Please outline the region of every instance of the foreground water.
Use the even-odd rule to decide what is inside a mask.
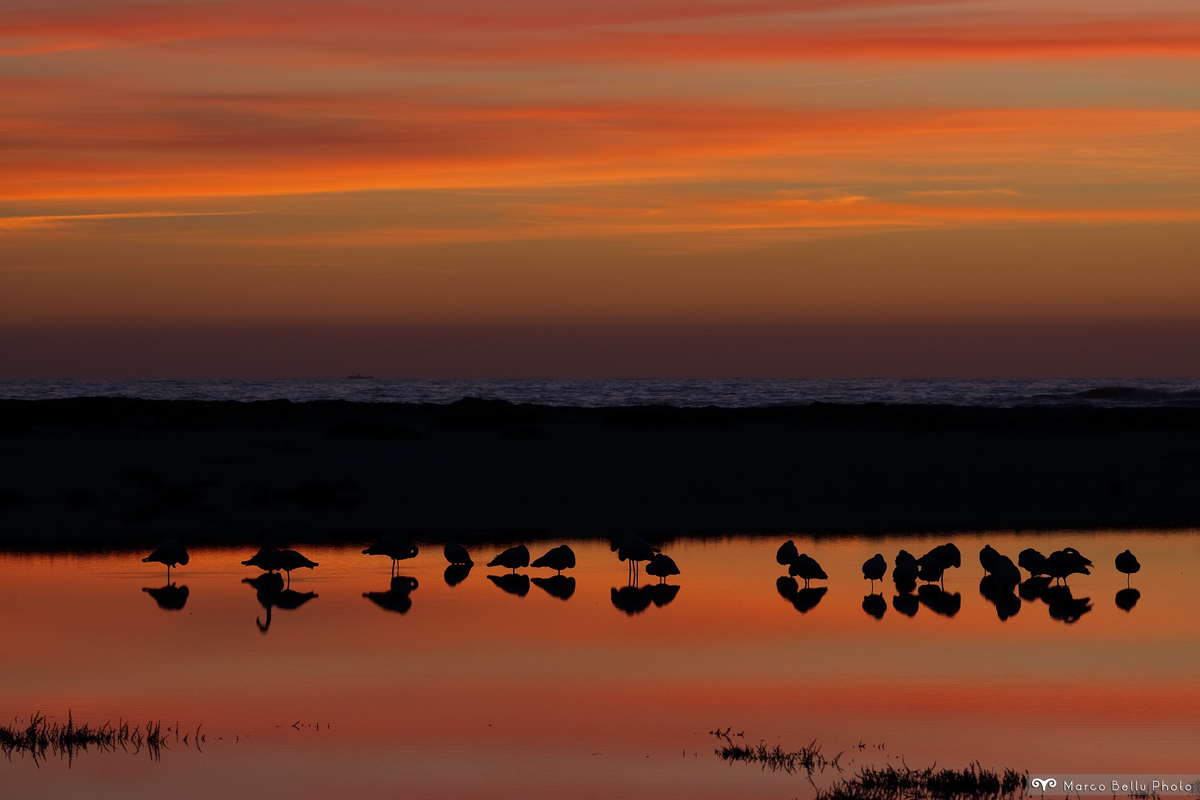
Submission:
[[[911,618],[897,608],[890,579],[882,588],[882,618],[859,568],[874,552],[925,551],[944,538],[796,540],[830,574],[823,597],[781,597],[775,539],[681,540],[663,545],[683,570],[669,590],[626,590],[627,571],[603,542],[571,542],[579,561],[570,584],[490,580],[505,570],[482,566],[500,547],[480,547],[467,579],[449,586],[440,547],[429,546],[400,570],[417,588],[390,592],[389,560],[346,548],[304,548],[321,566],[292,574],[292,594],[260,593],[243,579],[260,574],[239,564],[252,549],[197,549],[164,593],[165,573],[134,555],[0,555],[0,720],[11,722],[38,710],[62,721],[153,720],[205,736],[199,747],[170,739],[157,761],[146,754],[89,752],[40,764],[18,752],[0,766],[0,782],[13,797],[272,796],[285,797],[809,797],[815,792],[803,777],[724,762],[714,754],[716,727],[793,750],[815,740],[851,771],[868,762],[962,767],[971,762],[1038,771],[1181,773],[1200,769],[1200,605],[1195,602],[1200,533],[1121,533],[955,536],[965,563],[945,576],[946,596],[926,595]],[[1092,575],[1071,577],[1074,604],[1053,606],[1039,598],[994,603],[981,595],[977,551],[986,542],[1014,556],[1025,547],[1076,547],[1097,564]],[[1129,547],[1144,565],[1132,582],[1140,595],[1128,611],[1116,602],[1127,580],[1112,567],[1115,554]],[[836,777],[829,771],[813,777],[819,785]]]
[[[633,380],[385,380],[352,378],[333,380],[0,380],[0,398],[35,400],[91,396],[124,397],[158,400],[213,400],[256,401],[286,399],[296,402],[324,400],[405,403],[450,403],[468,396],[547,405],[593,407],[658,404],[680,406],[752,407],[830,403],[944,404],[995,407],[1030,406],[1098,406],[1103,407],[1200,406],[1200,381],[1184,379],[1072,379],[1005,380],[919,379],[794,380],[742,379],[685,380],[673,379]]]

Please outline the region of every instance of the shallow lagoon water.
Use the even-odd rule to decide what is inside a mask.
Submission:
[[[682,569],[677,590],[626,602],[626,570],[604,542],[570,542],[578,556],[574,591],[565,601],[532,582],[522,597],[487,579],[507,571],[483,566],[502,547],[479,546],[468,578],[451,587],[439,545],[429,545],[399,567],[418,587],[390,595],[389,561],[348,548],[300,547],[321,566],[293,573],[291,590],[315,595],[295,608],[272,607],[270,624],[243,561],[255,548],[194,549],[189,565],[173,572],[183,591],[150,594],[165,585],[165,571],[134,553],[0,555],[0,713],[9,722],[38,711],[63,721],[152,720],[205,735],[200,748],[170,738],[158,761],[139,754],[88,752],[39,764],[19,753],[0,765],[0,784],[14,797],[246,796],[487,797],[809,797],[814,791],[804,777],[722,762],[714,753],[714,727],[794,750],[815,740],[850,771],[868,762],[961,767],[976,759],[988,767],[1039,771],[1180,773],[1198,770],[1200,747],[1200,605],[1196,599],[1200,533],[1104,532],[795,540],[829,572],[828,591],[803,614],[777,590],[776,538],[684,539],[662,544]],[[1071,623],[1052,618],[1045,601],[1025,600],[1008,620],[981,593],[977,552],[985,542],[1014,557],[1024,547],[1076,547],[1097,564],[1092,575],[1069,580],[1075,598],[1089,597],[1091,608]],[[911,618],[894,608],[891,580],[881,585],[886,607],[881,620],[863,611],[869,589],[859,565],[877,551],[891,560],[900,547],[919,554],[948,539],[963,550],[963,568],[946,572],[945,589],[961,603],[952,617],[923,604]],[[1128,546],[1144,565],[1131,581],[1141,596],[1128,612],[1115,602],[1127,579],[1113,568],[1113,557]],[[838,777],[829,770],[813,777],[818,785]],[[530,547],[535,556],[558,541]]]

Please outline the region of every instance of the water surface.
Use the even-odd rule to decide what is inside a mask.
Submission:
[[[814,790],[803,778],[720,761],[710,730],[719,727],[794,749],[816,740],[847,767],[903,759],[911,766],[966,765],[1080,772],[1182,773],[1199,769],[1200,737],[1200,605],[1195,601],[1200,535],[1193,532],[951,536],[964,552],[963,568],[947,572],[945,604],[920,603],[911,618],[897,609],[890,579],[882,586],[883,615],[872,602],[859,565],[878,550],[890,560],[901,546],[919,555],[947,538],[796,540],[830,575],[814,605],[780,595],[774,539],[681,540],[663,544],[682,569],[671,590],[629,591],[626,569],[603,542],[571,542],[579,561],[570,595],[563,584],[489,581],[506,571],[482,566],[500,547],[479,547],[470,576],[451,587],[439,546],[425,546],[399,569],[416,589],[391,591],[388,560],[345,548],[302,548],[321,566],[294,573],[287,599],[242,582],[260,573],[239,564],[253,549],[197,549],[165,593],[165,571],[132,555],[0,555],[0,712],[7,721],[38,712],[79,721],[154,720],[206,735],[200,749],[172,741],[155,762],[145,755],[89,753],[37,765],[26,755],[0,765],[0,782],[15,796],[63,797],[210,796],[363,797],[809,797]],[[1015,557],[1020,548],[1075,546],[1097,564],[1093,574],[1069,580],[1074,599],[1091,598],[1069,623],[1054,617],[1040,598],[997,605],[981,596],[977,551],[986,542]],[[1141,594],[1128,612],[1116,604],[1127,579],[1112,567],[1115,554],[1132,547],[1144,566],[1131,582]]]

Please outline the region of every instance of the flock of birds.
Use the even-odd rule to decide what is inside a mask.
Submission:
[[[613,604],[629,613],[637,613],[653,603],[661,607],[673,599],[680,587],[666,584],[666,578],[681,573],[674,560],[631,532],[612,539],[611,548],[621,561],[629,563],[629,586],[613,590]],[[242,580],[256,590],[259,602],[266,610],[266,620],[255,620],[264,633],[270,628],[272,608],[293,609],[318,596],[313,592],[300,593],[290,589],[291,570],[318,568],[319,564],[293,549],[281,549],[267,543],[241,564],[262,570],[262,575]],[[508,574],[486,576],[504,591],[521,596],[528,594],[531,578],[516,571],[529,567],[555,570],[554,577],[532,577],[532,583],[564,601],[575,592],[575,579],[561,573],[576,566],[576,555],[569,545],[558,545],[532,561],[529,549],[522,544],[504,550],[487,563],[487,567],[499,567],[510,570]],[[411,606],[410,594],[418,587],[418,579],[398,574],[400,562],[417,557],[418,547],[404,535],[388,535],[363,550],[363,555],[381,555],[391,559],[391,585],[386,592],[366,592],[363,596],[385,609],[405,613]],[[167,566],[167,587],[147,590],[163,609],[181,609],[187,598],[187,586],[177,587],[170,582],[171,569],[189,563],[189,553],[178,540],[164,540],[143,562],[155,562]],[[455,586],[467,577],[474,564],[468,549],[454,541],[445,544],[443,552],[448,563],[444,578],[449,585]],[[646,573],[659,579],[657,586],[639,587],[639,572],[643,561]]]
[[[1050,608],[1051,616],[1071,623],[1090,610],[1090,598],[1074,598],[1066,580],[1076,574],[1089,575],[1094,563],[1071,546],[1045,555],[1032,547],[1021,552],[1016,561],[985,544],[978,556],[985,573],[979,592],[995,605],[1002,620],[1019,611],[1021,600],[1042,599]],[[944,590],[945,572],[962,566],[961,552],[953,543],[945,543],[918,557],[902,549],[895,557],[891,575],[897,591],[891,606],[906,616],[913,616],[922,604],[943,615],[953,616],[961,607],[961,596]],[[612,603],[629,614],[638,613],[653,604],[661,607],[673,600],[680,587],[667,584],[666,579],[681,572],[673,559],[631,532],[611,539],[611,550],[630,568],[627,586],[612,589]],[[529,567],[555,570],[555,576],[531,579],[554,597],[568,599],[575,591],[575,580],[561,573],[576,566],[576,555],[569,545],[558,545],[534,560],[524,544],[505,549],[486,564],[510,570],[509,574],[486,577],[506,592],[523,596],[528,592],[531,578],[516,571]],[[243,580],[257,590],[260,604],[266,609],[266,622],[257,621],[264,633],[269,628],[272,608],[295,608],[318,595],[290,590],[291,570],[320,566],[301,553],[267,544],[241,564],[262,569],[263,575]],[[820,564],[789,540],[778,548],[775,561],[787,567],[788,575],[777,579],[777,591],[803,613],[819,604],[828,587],[811,587],[811,581],[829,579]],[[408,537],[390,534],[362,551],[363,555],[381,555],[391,559],[391,588],[385,592],[369,592],[362,595],[385,609],[404,612],[411,607],[410,593],[419,586],[416,579],[398,574],[400,562],[417,557],[418,548]],[[185,547],[176,540],[167,540],[142,561],[165,564],[169,586],[148,590],[163,608],[182,608],[188,589],[170,584],[170,570],[190,561]],[[862,564],[863,579],[871,582],[871,592],[863,601],[864,612],[880,619],[888,604],[875,590],[875,582],[884,580],[890,566],[882,554],[877,553]],[[457,542],[448,542],[443,551],[448,564],[444,578],[452,587],[466,578],[475,563],[467,549]],[[1140,571],[1140,563],[1128,549],[1115,558],[1115,569],[1127,575],[1127,588],[1117,593],[1117,606],[1129,611],[1141,595],[1129,586],[1129,576]],[[659,579],[656,585],[640,587],[641,563],[647,574]],[[1030,575],[1023,582],[1022,569]]]
[[[1002,620],[1012,616],[1020,608],[1021,600],[1041,599],[1049,606],[1051,617],[1073,623],[1090,609],[1090,598],[1074,598],[1067,584],[1068,577],[1077,574],[1089,575],[1094,563],[1071,546],[1046,555],[1031,547],[1021,552],[1016,563],[989,545],[985,545],[978,555],[985,574],[980,585],[981,594],[995,605]],[[902,549],[895,558],[892,576],[897,593],[892,602],[894,609],[912,617],[923,603],[937,613],[953,616],[961,606],[960,594],[944,592],[945,571],[961,567],[961,552],[952,542],[935,547],[919,558]],[[811,580],[827,580],[828,576],[816,560],[796,548],[794,541],[789,540],[778,548],[775,561],[788,568],[788,575],[777,580],[778,592],[803,613],[814,608],[826,592],[826,587],[812,588]],[[863,579],[871,581],[871,592],[863,601],[863,611],[879,619],[886,612],[887,602],[873,590],[875,582],[884,580],[889,565],[882,554],[877,553],[862,564]],[[1116,604],[1124,610],[1130,610],[1140,596],[1136,589],[1129,588],[1129,576],[1141,570],[1141,564],[1128,549],[1115,558],[1115,568],[1127,576],[1127,588],[1117,593]],[[1022,569],[1029,573],[1029,578],[1022,582]],[[918,580],[926,584],[917,589]],[[796,579],[804,581],[802,589]],[[1019,587],[1020,595],[1012,593]]]

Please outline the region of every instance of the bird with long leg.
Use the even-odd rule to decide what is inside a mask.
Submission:
[[[874,590],[873,585],[876,580],[882,581],[887,571],[888,565],[882,554],[877,553],[871,558],[864,562],[862,566],[863,578],[871,581],[871,594],[874,595]]]
[[[165,564],[167,568],[167,583],[170,584],[170,571],[172,566],[185,565],[189,563],[189,555],[185,547],[178,540],[169,539],[161,542],[155,550],[148,556],[142,559],[143,563],[154,562]]]
[[[414,558],[418,552],[418,548],[405,536],[397,534],[382,537],[378,542],[361,551],[367,555],[384,555],[391,559],[392,568],[391,575],[394,576],[398,574],[399,561]]]

